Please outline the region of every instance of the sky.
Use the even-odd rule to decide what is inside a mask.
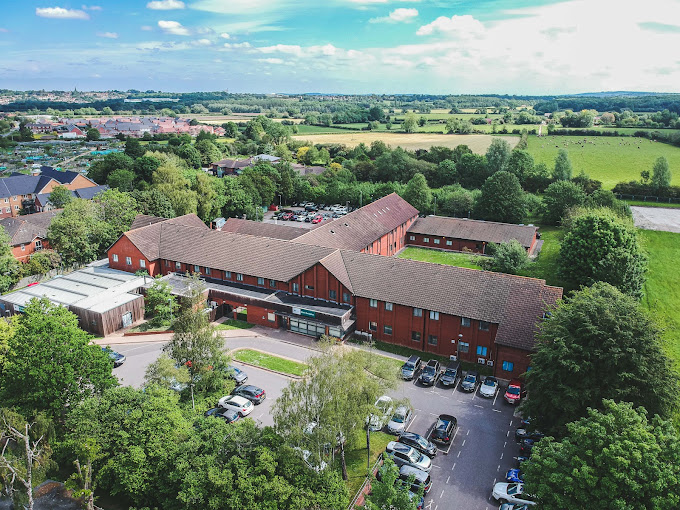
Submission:
[[[530,94],[543,95],[622,90],[680,92],[680,0],[398,0],[94,0],[86,5],[74,0],[0,0],[0,89],[117,90],[216,91],[267,93],[331,93]]]

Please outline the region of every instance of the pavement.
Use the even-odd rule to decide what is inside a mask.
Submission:
[[[655,230],[680,233],[680,208],[649,207],[631,206],[634,223],[636,227],[649,230]]]

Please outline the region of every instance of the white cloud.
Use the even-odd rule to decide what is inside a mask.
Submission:
[[[241,42],[243,43],[224,43],[223,47],[229,49],[239,49],[250,48],[252,47],[250,43],[246,42]]]
[[[290,45],[278,44],[273,46],[263,47],[258,48],[258,50],[264,53],[281,53],[293,55],[298,56],[302,56],[302,47],[298,45]]]
[[[102,9],[102,7],[97,5],[88,6],[86,5],[82,5],[81,8],[86,11],[88,10],[91,11],[101,11]]]
[[[216,32],[211,28],[207,27],[206,27],[199,27],[196,29],[196,33],[201,34],[212,34]]]
[[[369,23],[388,23],[409,22],[413,21],[414,18],[418,16],[418,10],[414,8],[397,8],[388,15],[390,16],[373,18],[369,20]]]
[[[279,58],[266,58],[264,59],[258,59],[259,62],[262,62],[272,64],[283,64],[284,62],[284,60]]]
[[[435,33],[451,34],[455,34],[463,36],[480,34],[484,32],[484,26],[480,21],[469,15],[463,15],[461,16],[455,15],[449,18],[444,16],[439,17],[432,22],[419,28],[416,33],[418,35],[431,35]]]
[[[186,36],[190,35],[190,31],[180,23],[176,21],[164,20],[158,20],[158,26],[166,33],[174,35]]]
[[[141,30],[146,31],[152,31],[153,29],[153,27],[148,25],[143,25],[142,27],[141,25]]]
[[[72,9],[67,9],[60,7],[48,7],[46,8],[36,8],[36,15],[40,17],[56,19],[79,19],[86,20],[90,18],[88,14],[85,11]]]
[[[118,33],[114,32],[97,32],[96,36],[104,38],[116,39],[119,37]]]
[[[212,45],[212,41],[211,41],[208,39],[200,39],[198,40],[192,41],[191,45],[192,44],[196,46],[208,46]]]
[[[184,9],[185,5],[183,1],[177,0],[154,0],[147,3],[147,8],[154,10],[165,10]]]
[[[224,39],[229,39],[231,38],[230,34],[224,32],[220,34],[220,37]]]

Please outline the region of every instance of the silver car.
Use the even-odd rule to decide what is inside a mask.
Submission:
[[[410,407],[402,405],[397,408],[387,426],[388,433],[398,435],[404,432],[413,417],[413,411]]]
[[[431,458],[404,444],[392,441],[386,447],[385,455],[389,456],[394,462],[398,466],[408,465],[429,473],[432,468]]]
[[[495,377],[487,376],[481,385],[479,392],[480,392],[480,396],[488,398],[493,398],[496,394],[498,390],[499,386],[498,381]]]

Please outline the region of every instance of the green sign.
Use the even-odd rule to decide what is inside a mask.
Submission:
[[[308,310],[304,309],[300,309],[300,315],[303,316],[313,318],[315,318],[315,312],[313,311]]]

